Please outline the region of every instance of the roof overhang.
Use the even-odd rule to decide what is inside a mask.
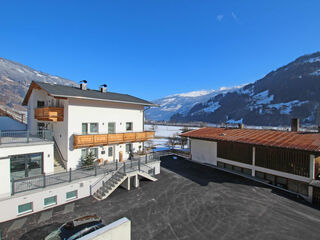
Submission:
[[[154,107],[159,107],[159,105],[152,103],[142,103],[126,101],[115,100],[96,98],[85,97],[79,96],[71,96],[65,95],[51,94],[44,89],[39,85],[36,82],[32,81],[30,85],[26,95],[22,103],[23,107],[24,106],[28,105],[28,102],[32,93],[33,89],[37,89],[45,91],[49,96],[60,99],[65,99],[70,98],[88,100],[99,101],[110,102],[121,103],[138,105]]]

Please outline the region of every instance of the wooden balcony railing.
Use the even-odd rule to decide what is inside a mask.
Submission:
[[[98,134],[82,135],[78,135],[74,134],[73,145],[74,143],[74,148],[89,147],[105,145],[116,144],[135,142],[141,142],[146,141],[150,139],[153,139],[155,135],[155,132],[150,131],[147,131],[143,132],[134,132],[126,133],[104,134]]]
[[[63,121],[64,119],[64,108],[62,107],[46,107],[42,108],[36,108],[35,111],[34,115],[35,119],[43,121],[54,121],[52,122]]]

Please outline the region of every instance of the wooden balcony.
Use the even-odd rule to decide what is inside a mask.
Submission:
[[[134,132],[126,133],[104,134],[100,134],[82,135],[78,135],[74,134],[73,145],[74,143],[74,149],[75,149],[83,147],[89,147],[107,145],[114,144],[118,144],[134,142],[141,142],[146,141],[150,139],[153,139],[155,135],[155,132],[147,131],[143,132]]]
[[[64,119],[64,108],[62,107],[46,107],[42,108],[36,108],[35,111],[34,115],[35,119],[42,121],[53,121],[51,122],[63,121]]]

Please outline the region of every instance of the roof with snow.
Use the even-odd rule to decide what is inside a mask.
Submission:
[[[312,152],[320,153],[320,133],[302,132],[290,132],[286,131],[266,130],[249,129],[229,128],[217,128],[207,127],[196,130],[190,131],[180,135],[183,136],[197,139],[217,141],[222,141],[242,143],[254,145],[259,145],[271,147],[276,147],[292,149],[307,151]]]
[[[22,131],[26,130],[26,125],[11,118],[6,116],[0,116],[0,130],[3,131]]]
[[[54,97],[69,98],[87,99],[104,101],[113,102],[127,103],[132,104],[137,104],[147,106],[158,106],[150,102],[130,95],[111,92],[107,91],[108,92],[101,92],[97,90],[90,90],[92,89],[82,90],[77,87],[61,85],[33,81],[30,86],[22,105],[27,105],[28,101],[33,89],[41,89],[45,91],[49,95]]]

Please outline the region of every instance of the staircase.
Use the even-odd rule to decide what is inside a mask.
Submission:
[[[111,176],[112,177],[105,181],[102,181],[102,186],[95,192],[93,196],[97,199],[100,200],[102,200],[106,198],[123,182],[127,179],[127,175],[118,171],[116,173]]]
[[[54,143],[54,173],[64,172],[68,171],[66,169],[67,165],[67,161],[65,160],[64,159],[56,142],[54,138],[53,137]]]

